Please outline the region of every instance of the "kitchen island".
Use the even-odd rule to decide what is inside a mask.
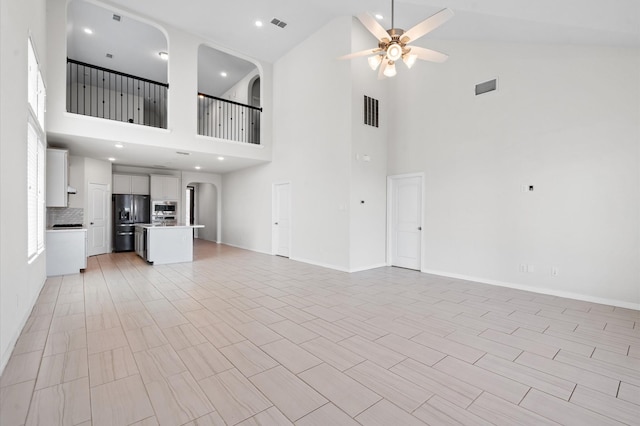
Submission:
[[[143,224],[136,224],[135,247],[136,253],[149,263],[157,264],[164,264],[185,262],[189,262],[193,261],[193,228],[204,228],[204,225],[165,225]]]

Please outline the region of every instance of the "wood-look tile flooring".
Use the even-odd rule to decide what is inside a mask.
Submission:
[[[472,425],[559,424],[574,425],[640,424],[640,312],[428,275],[393,267],[349,274],[197,240],[194,263],[150,267],[130,252],[91,257],[86,273],[48,279],[0,381],[0,423],[4,426],[25,424],[112,425],[376,425],[465,424]]]

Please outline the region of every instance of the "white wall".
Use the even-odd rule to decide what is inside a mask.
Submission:
[[[216,242],[218,241],[217,222],[217,214],[218,210],[217,201],[217,189],[213,184],[205,183],[199,183],[195,185],[195,216],[198,224],[206,226],[197,230],[197,237],[200,239]]]
[[[182,172],[182,196],[181,201],[182,205],[186,205],[186,187],[195,184],[209,184],[215,187],[215,200],[211,202],[215,207],[215,223],[207,221],[209,225],[205,224],[209,229],[207,230],[198,229],[196,232],[199,238],[203,234],[209,241],[221,242],[221,238],[222,214],[221,210],[222,200],[222,179],[221,175],[209,173],[197,172]],[[198,211],[195,218],[199,224]],[[185,219],[181,217],[181,222]],[[213,233],[211,228],[215,228]],[[199,190],[196,187],[196,192]]]
[[[541,45],[434,42],[433,46],[450,54],[450,60],[444,64],[418,63],[414,69],[394,81],[397,95],[389,146],[389,174],[423,171],[426,175],[423,267],[425,271],[528,288],[534,290],[640,307],[639,194],[640,52],[635,49]],[[474,85],[498,76],[499,91],[474,97]],[[533,265],[534,273],[519,273],[520,264]],[[534,192],[522,192],[521,185],[534,185]],[[559,275],[551,277],[551,267],[558,267]]]
[[[27,152],[26,148],[27,110],[27,40],[30,35],[35,45],[41,69],[46,80],[48,70],[46,59],[47,46],[45,28],[46,1],[42,0],[1,0],[0,5],[0,217],[0,374],[4,368],[10,356],[16,341],[31,311],[35,301],[46,279],[45,252],[28,265],[27,260]]]
[[[274,146],[272,163],[223,175],[223,220],[222,238],[225,243],[264,252],[271,253],[272,213],[272,185],[276,182],[291,182],[292,227],[291,258],[345,270],[349,269],[349,235],[351,124],[351,87],[349,62],[335,60],[350,49],[351,18],[343,17],[331,22],[275,63],[273,69]]]

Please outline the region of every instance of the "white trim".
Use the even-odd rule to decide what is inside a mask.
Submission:
[[[350,273],[354,273],[376,269],[385,267],[389,266],[385,263],[381,263],[363,267],[355,268],[353,268],[348,271]]]
[[[0,360],[0,376],[3,372],[14,350],[18,340],[23,330],[26,325],[31,314],[33,307],[31,310],[27,311],[19,326],[15,330],[14,334],[7,345],[7,349]],[[38,292],[35,292],[33,297],[31,301],[27,306],[35,307],[38,298],[46,282],[46,278],[43,279]]]
[[[277,250],[275,234],[277,231],[275,227],[276,215],[277,207],[276,205],[278,200],[277,199],[276,186],[283,185],[289,185],[289,205],[288,207],[290,220],[289,229],[289,241],[288,245],[289,249],[289,258],[291,258],[292,248],[292,232],[293,226],[292,203],[293,186],[291,181],[276,181],[272,183],[272,209],[271,226],[272,230],[271,237],[271,255],[277,255]]]
[[[387,176],[387,198],[386,241],[386,266],[392,266],[391,256],[392,248],[391,244],[392,240],[392,216],[393,202],[392,183],[394,180],[414,177],[421,177],[421,211],[420,226],[424,231],[425,199],[424,189],[425,187],[425,176],[424,172],[413,172],[415,173],[410,173]],[[423,264],[424,242],[423,233],[421,233],[420,242],[420,267],[421,269]]]
[[[290,257],[289,259],[295,261],[304,263],[329,269],[336,270],[342,272],[349,273],[351,272],[348,268],[342,267],[335,265],[327,264],[325,263],[312,261],[307,259],[297,258]]]
[[[267,251],[255,249],[239,245],[223,242],[219,242],[216,244],[221,244],[236,248],[254,252],[263,254],[267,255],[271,255],[273,254]],[[207,240],[202,240],[205,241]]]
[[[421,270],[423,273],[459,279],[497,286],[532,292],[535,293],[573,299],[588,302],[614,306],[640,311],[640,303],[635,303],[586,295],[583,294],[537,287],[526,285],[511,283],[495,280],[469,276],[441,271],[429,270]]]

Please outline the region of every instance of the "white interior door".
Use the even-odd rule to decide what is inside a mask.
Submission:
[[[88,192],[88,233],[87,237],[88,255],[90,256],[107,253],[108,251],[108,240],[107,236],[109,196],[107,185],[99,184],[89,183]]]
[[[290,200],[291,196],[290,183],[283,183],[281,184],[274,184],[273,191],[273,250],[275,255],[290,257],[290,241],[291,213]]]
[[[417,270],[421,270],[422,222],[422,175],[417,175],[390,177],[390,195],[389,199],[390,221],[389,243],[390,265]]]

